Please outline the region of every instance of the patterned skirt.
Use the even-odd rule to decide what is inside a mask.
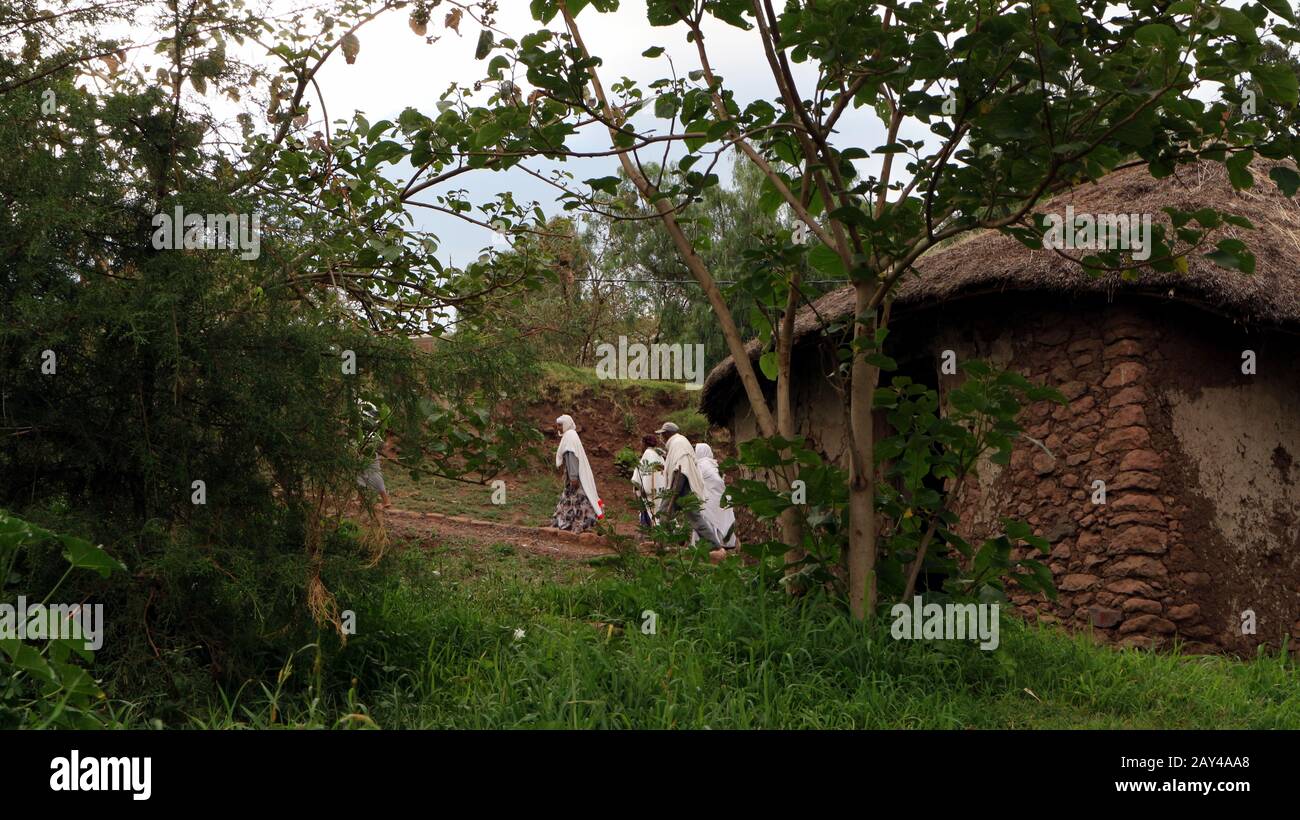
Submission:
[[[571,489],[566,486],[558,501],[551,525],[557,528],[577,533],[583,532],[594,526],[598,519],[594,509],[581,488]]]
[[[358,478],[357,483],[360,487],[375,493],[383,493],[387,491],[382,473],[381,460],[377,455],[374,460]]]

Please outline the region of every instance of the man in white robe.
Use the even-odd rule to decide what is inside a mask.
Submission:
[[[724,548],[731,549],[736,547],[738,542],[734,531],[735,519],[734,510],[729,507],[723,507],[722,503],[726,488],[718,463],[714,457],[711,447],[705,443],[697,443],[695,447],[696,461],[704,483],[707,493],[703,500],[702,514],[707,522],[714,528]]]
[[[678,500],[693,495],[699,499],[702,506],[707,498],[707,489],[696,462],[694,448],[686,437],[680,433],[677,425],[667,421],[656,431],[665,441],[667,452],[665,458],[665,470],[668,489],[656,513],[657,518],[662,518],[671,515],[676,508]],[[713,527],[704,517],[700,509],[683,509],[696,537],[707,541],[715,548],[713,552],[722,550],[721,539]]]

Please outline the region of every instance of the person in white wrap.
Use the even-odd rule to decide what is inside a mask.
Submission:
[[[705,443],[696,443],[695,448],[695,458],[708,495],[702,497],[703,502],[702,513],[705,519],[715,530],[723,547],[728,549],[735,548],[738,542],[734,532],[735,516],[733,508],[722,506],[726,485],[710,446]]]
[[[688,439],[679,432],[677,425],[667,421],[656,432],[666,441],[665,467],[667,490],[655,515],[661,519],[671,515],[677,507],[679,500],[693,495],[698,498],[702,507],[707,498],[707,489],[696,461],[694,449]],[[719,535],[711,524],[705,519],[701,509],[683,509],[696,538],[705,540],[714,546],[714,554],[723,549]],[[726,553],[722,552],[710,557],[719,558]]]
[[[658,441],[654,435],[645,435],[642,441],[645,448],[638,465],[633,471],[631,479],[634,486],[634,491],[641,502],[640,522],[642,527],[652,527],[655,523],[654,512],[662,490],[666,488],[666,476],[663,456],[656,447]]]
[[[603,518],[603,507],[595,482],[594,475],[572,417],[566,414],[556,418],[556,429],[560,439],[555,458],[556,467],[563,471],[565,483],[551,523],[553,527],[574,532],[582,532],[591,528],[599,520]]]

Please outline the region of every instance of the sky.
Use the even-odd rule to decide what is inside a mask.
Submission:
[[[434,9],[427,33],[442,36],[431,45],[409,28],[407,8],[388,12],[359,30],[360,51],[352,65],[337,50],[316,77],[332,124],[362,112],[371,123],[394,118],[409,105],[435,116],[437,99],[450,83],[470,84],[484,76],[488,62],[473,59],[480,26],[467,17],[461,22],[459,36],[442,26],[447,4]],[[618,11],[603,15],[590,7],[579,13],[578,22],[587,46],[604,62],[599,71],[606,87],[626,76],[643,84],[675,72],[681,76],[699,67],[695,46],[686,40],[686,27],[652,28],[646,22],[644,0],[623,0]],[[709,20],[705,25],[705,39],[714,70],[724,78],[742,107],[756,98],[775,99],[777,93],[756,33]],[[555,198],[558,191],[520,169],[473,172],[457,178],[453,184],[468,191],[472,201],[483,202],[503,191],[512,191],[518,202],[538,201],[549,215],[563,213]],[[424,208],[408,208],[417,226],[438,235],[442,262],[461,266],[478,257],[494,240],[492,231]],[[839,146],[874,147],[884,141],[884,131],[873,115],[850,111],[840,123]],[[618,160],[612,157],[570,159],[560,164],[535,159],[526,165],[542,174],[560,166],[578,180],[617,174]],[[494,28],[516,39],[543,26],[529,14],[528,0],[500,0]],[[571,148],[587,151],[611,148],[605,128],[593,125],[571,142]],[[145,48],[132,52],[130,63],[150,75],[165,59]],[[313,0],[265,0],[268,16],[317,5]],[[158,39],[158,30],[144,21],[135,21],[123,35],[134,42]],[[668,122],[646,110],[635,121],[642,132],[667,133]],[[211,92],[204,99],[218,116],[232,118],[242,109]],[[815,72],[807,66],[794,65],[796,80],[807,94],[814,87]],[[258,46],[248,43],[239,56],[252,62],[272,63]],[[307,132],[320,129],[320,104],[309,91],[312,121]],[[386,172],[395,179],[408,179],[411,169],[403,164]],[[641,55],[653,46],[664,47],[664,54],[654,60]],[[716,167],[725,184],[729,177],[730,160],[725,160]],[[643,161],[659,161],[662,150],[642,153]],[[523,77],[517,79],[525,97],[531,91]],[[557,31],[563,24],[556,18],[548,26]],[[925,131],[903,135],[923,139]],[[862,161],[863,171],[876,163]],[[161,2],[158,13],[167,14]]]
[[[409,105],[429,113],[450,82],[469,83],[482,77],[487,63],[473,58],[480,27],[467,18],[461,25],[462,36],[441,29],[442,8],[429,24],[429,34],[443,32],[442,38],[431,46],[410,30],[405,10],[389,13],[360,31],[361,48],[355,63],[349,66],[342,58],[330,58],[319,77],[331,119],[350,118],[355,111],[362,111],[371,122],[394,117]],[[652,28],[646,22],[644,0],[623,0],[618,11],[602,15],[589,7],[577,17],[587,47],[604,61],[600,73],[606,87],[625,75],[645,84],[670,72],[668,58],[679,75],[699,68],[694,45],[686,42],[686,27]],[[705,28],[705,41],[716,72],[724,77],[743,105],[754,99],[775,97],[775,89],[756,32],[748,32],[714,21]],[[549,214],[562,212],[555,202],[556,190],[522,171],[470,173],[455,181],[479,201],[502,191],[511,190],[520,201],[538,200]],[[439,235],[446,262],[463,264],[475,258],[493,239],[491,231],[421,208],[413,208],[416,223]],[[533,160],[528,167],[545,172],[561,166],[578,180],[616,174],[616,157],[571,159],[562,165]],[[527,0],[501,0],[496,26],[514,38],[542,27],[529,14]],[[850,114],[842,124],[847,144],[882,143],[884,131],[870,118]],[[599,127],[586,129],[571,145],[578,150],[607,150],[610,146],[607,131]],[[669,124],[646,113],[638,123],[664,134]],[[651,60],[641,53],[655,45],[665,47],[664,56]],[[803,87],[812,89],[814,72],[797,69]],[[646,151],[643,159],[658,159],[661,153]],[[554,30],[562,25],[557,18],[548,25]],[[525,96],[530,89],[519,77]]]

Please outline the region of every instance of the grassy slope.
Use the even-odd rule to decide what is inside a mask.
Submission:
[[[474,545],[453,542],[396,551],[356,589],[337,588],[338,598],[357,613],[358,632],[344,650],[327,650],[319,673],[313,673],[315,648],[300,651],[280,685],[272,674],[217,703],[185,710],[196,726],[345,726],[495,728],[507,727],[772,728],[870,727],[875,728],[1146,728],[1300,727],[1300,672],[1274,657],[1244,663],[1224,658],[1184,657],[1094,646],[1086,637],[1004,621],[999,650],[985,653],[966,645],[908,643],[852,623],[829,601],[796,606],[782,592],[766,591],[752,571],[729,565],[720,569],[640,559],[637,564],[580,565],[518,552],[509,544]],[[535,478],[511,480],[509,505],[493,507],[490,488],[437,479],[415,483],[392,469],[387,477],[398,506],[532,524],[549,517],[555,499],[555,478],[542,470]],[[651,401],[666,390],[681,395],[679,384],[601,382],[591,372],[549,364],[539,393],[559,404],[599,394],[615,404]],[[658,612],[658,634],[644,636],[637,627],[644,610]],[[143,723],[146,710],[131,707],[128,722]]]
[[[1005,621],[999,650],[983,653],[967,645],[903,643],[848,621],[828,602],[794,606],[781,592],[762,592],[752,571],[733,566],[716,569],[673,561],[584,567],[516,553],[509,545],[472,549],[452,543],[430,553],[413,548],[391,559],[402,567],[387,584],[356,591],[360,630],[343,653],[325,664],[334,674],[322,681],[329,706],[306,708],[315,692],[292,676],[276,703],[277,714],[292,725],[377,725],[388,727],[878,728],[1300,727],[1300,673],[1274,657],[1249,662],[1094,647],[1087,639]],[[238,704],[219,705],[198,721],[204,725],[267,725],[271,702],[267,694],[246,691]],[[637,627],[646,608],[658,613],[658,634],[645,636]],[[301,657],[294,667],[309,670],[311,657]]]

